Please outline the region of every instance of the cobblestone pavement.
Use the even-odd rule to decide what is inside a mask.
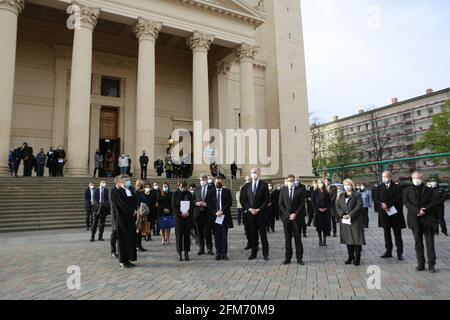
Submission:
[[[89,234],[85,231],[71,230],[8,234],[0,234],[0,299],[200,299],[258,300],[274,299],[450,299],[450,239],[441,235],[436,238],[437,262],[438,273],[415,272],[416,260],[411,230],[403,230],[405,245],[405,261],[400,262],[395,259],[383,260],[378,257],[384,252],[383,231],[377,227],[377,217],[371,213],[371,228],[366,231],[367,246],[363,247],[362,266],[344,265],[347,247],[339,244],[338,238],[329,239],[327,247],[318,247],[318,238],[313,228],[308,228],[308,239],[303,239],[305,267],[294,264],[287,266],[282,265],[284,254],[284,239],[280,221],[276,225],[276,232],[268,234],[270,246],[270,261],[265,262],[260,255],[256,261],[247,261],[249,252],[243,250],[245,244],[242,226],[237,226],[229,232],[229,261],[215,261],[213,256],[196,256],[196,244],[192,245],[191,262],[178,262],[174,244],[164,247],[156,236],[153,242],[143,242],[148,251],[139,255],[136,269],[119,269],[118,262],[109,255],[109,241],[89,243]],[[81,290],[68,290],[66,283],[68,277],[67,266],[76,265],[81,268]],[[381,267],[381,289],[369,290],[366,285],[368,268],[371,264]]]

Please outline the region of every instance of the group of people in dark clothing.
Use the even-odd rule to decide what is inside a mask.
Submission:
[[[106,215],[112,213],[111,255],[119,258],[120,265],[125,268],[133,266],[138,251],[146,251],[142,245],[142,239],[150,240],[152,231],[162,231],[162,244],[169,244],[170,229],[175,227],[177,253],[180,261],[188,261],[192,234],[196,235],[198,246],[198,255],[215,255],[216,260],[228,260],[228,230],[234,226],[231,216],[232,198],[231,191],[224,187],[222,177],[216,177],[213,184],[212,178],[202,173],[199,186],[188,186],[185,180],[179,181],[177,190],[170,192],[168,183],[164,183],[161,191],[157,183],[151,184],[138,180],[134,189],[128,175],[121,175],[115,178],[115,187],[109,191],[103,180],[97,190],[91,185],[85,195],[87,207],[87,226],[92,228],[91,242],[95,240],[96,229],[99,224],[99,240],[102,240]],[[371,206],[371,198],[363,183],[357,186],[350,179],[344,180],[342,193],[326,178],[318,180],[310,189],[300,183],[299,177],[288,175],[283,186],[274,190],[272,183],[261,180],[259,168],[253,168],[240,190],[236,195],[247,238],[246,249],[251,250],[249,260],[256,259],[261,242],[264,261],[269,259],[269,244],[266,233],[274,230],[274,222],[277,217],[282,220],[285,237],[285,264],[290,264],[293,256],[292,237],[295,241],[295,257],[298,264],[303,265],[303,247],[301,237],[306,235],[307,224],[314,224],[319,237],[319,246],[325,247],[327,237],[337,236],[337,223],[340,222],[340,243],[347,245],[348,257],[344,264],[361,265],[362,246],[366,245],[364,229],[369,227],[365,209]],[[391,258],[393,249],[391,228],[394,234],[398,260],[403,260],[403,246],[401,230],[407,227],[403,212],[403,204],[408,209],[407,225],[413,232],[419,271],[425,270],[423,238],[426,244],[429,271],[434,273],[436,260],[434,237],[439,218],[437,213],[442,200],[436,191],[424,184],[423,176],[419,171],[412,174],[412,185],[403,190],[392,179],[392,174],[388,171],[383,173],[383,183],[372,190],[374,205],[379,217],[379,226],[384,229],[386,251],[380,258]],[[309,205],[314,213],[309,214]],[[213,238],[215,246],[215,254],[213,250]]]
[[[52,177],[64,177],[64,166],[66,162],[66,153],[62,146],[59,146],[56,150],[51,146],[46,154],[43,148],[35,155],[33,153],[33,148],[25,141],[21,146],[9,152],[8,159],[8,165],[11,176],[18,177],[18,173],[21,162],[23,166],[23,176],[33,176],[33,169],[36,173],[36,176],[41,177],[45,176],[45,168],[48,168],[48,175]]]

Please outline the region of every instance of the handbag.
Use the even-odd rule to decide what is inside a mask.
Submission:
[[[175,226],[174,221],[174,217],[172,216],[161,216],[159,219],[159,225],[160,229],[170,229],[174,227]]]

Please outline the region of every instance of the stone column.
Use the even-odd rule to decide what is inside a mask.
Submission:
[[[258,47],[243,43],[241,46],[236,49],[235,53],[240,65],[240,80],[241,120],[241,126],[243,130],[256,129],[256,112],[254,80],[254,76],[253,65],[255,57],[258,52],[259,47]],[[247,174],[253,165],[254,167],[258,163],[246,163],[243,167],[243,174]],[[246,147],[245,153],[248,158],[248,148]]]
[[[90,114],[90,130],[89,153],[89,164],[90,174],[93,174],[94,170],[95,162],[95,151],[99,148],[100,134],[100,116],[102,104],[92,104]]]
[[[135,28],[136,35],[139,40],[138,73],[137,78],[136,125],[135,164],[137,164],[142,151],[145,150],[151,162],[155,161],[155,98],[155,43],[162,26],[162,22],[155,22],[146,20],[142,18],[138,18]],[[154,172],[151,169],[149,173]]]
[[[214,35],[201,33],[197,31],[194,31],[193,35],[187,39],[187,44],[191,49],[193,53],[193,93],[193,109],[194,151],[194,168],[195,173],[202,172],[209,172],[209,165],[203,163],[203,153],[204,147],[208,144],[204,141],[201,145],[197,146],[196,140],[202,138],[205,131],[209,129],[209,118],[210,114],[209,105],[208,52],[214,39]],[[198,125],[201,123],[201,131]]]
[[[101,9],[78,5],[80,9],[79,16],[79,21],[76,21],[73,44],[72,57],[71,78],[68,127],[67,165],[66,174],[72,176],[86,176],[89,172],[88,166],[89,154],[90,111],[91,89],[92,51],[92,33]]]
[[[16,61],[17,25],[18,15],[24,10],[24,0],[0,0],[0,80],[2,83],[0,86],[0,175],[7,175],[9,171],[8,166],[8,153],[10,150],[11,129],[13,105],[15,69]]]

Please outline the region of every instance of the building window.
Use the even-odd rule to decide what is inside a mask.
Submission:
[[[357,132],[361,132],[361,126],[360,124],[357,128]]]
[[[102,77],[101,84],[101,94],[102,96],[119,98],[120,96],[120,80],[111,78]]]
[[[417,113],[417,114],[420,118],[421,114],[421,110],[418,110]]]
[[[431,116],[432,116],[434,112],[433,108],[429,108],[428,110],[428,114]]]
[[[407,113],[403,114],[403,116],[404,120],[412,118],[411,117],[411,113]]]

